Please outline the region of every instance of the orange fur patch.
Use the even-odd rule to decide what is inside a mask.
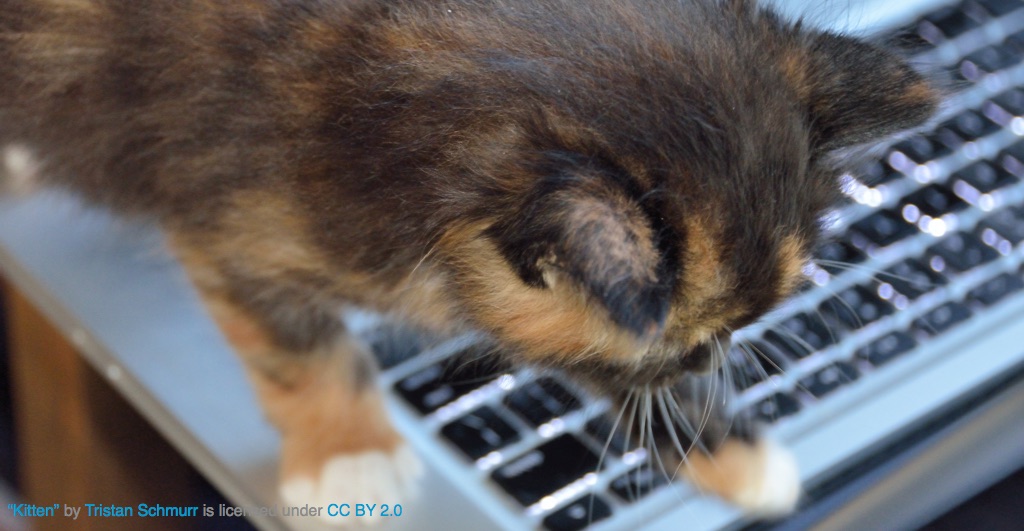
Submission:
[[[742,492],[751,484],[755,484],[760,480],[758,476],[764,468],[762,461],[763,453],[759,452],[757,447],[734,439],[727,439],[719,449],[711,456],[695,451],[689,454],[683,468],[684,475],[701,491],[714,494],[731,501],[735,501],[738,493]]]
[[[780,281],[778,285],[778,296],[781,298],[789,296],[800,284],[804,279],[803,269],[808,260],[802,239],[795,235],[790,235],[783,238],[777,259],[777,266],[780,272]]]
[[[649,345],[640,344],[635,337],[612,323],[604,309],[590,302],[569,280],[550,269],[544,277],[551,283],[548,289],[534,288],[526,285],[510,268],[495,246],[481,236],[483,225],[449,231],[442,242],[446,254],[458,272],[464,297],[482,326],[498,332],[499,336],[524,348],[523,356],[540,361],[547,357],[558,356],[570,363],[571,359],[597,355],[623,362],[638,361]]]

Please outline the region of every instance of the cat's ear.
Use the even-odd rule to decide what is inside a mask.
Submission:
[[[782,68],[808,112],[816,145],[827,150],[877,140],[887,135],[923,124],[937,110],[941,95],[933,84],[896,55],[877,46],[839,35],[821,33],[809,37],[805,46],[784,58]]]
[[[489,233],[505,258],[525,283],[537,289],[549,289],[551,282],[568,281],[584,292],[589,300],[603,306],[613,322],[642,338],[650,338],[662,331],[669,310],[674,279],[671,255],[662,242],[667,240],[640,206],[612,184],[596,179],[582,179],[572,176],[561,176],[548,179],[536,188],[514,214],[492,226]]]

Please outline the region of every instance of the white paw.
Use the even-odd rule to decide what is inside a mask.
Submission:
[[[318,478],[304,477],[287,478],[281,486],[280,493],[283,500],[288,506],[302,506],[321,507],[319,518],[323,521],[335,526],[365,525],[370,526],[375,525],[384,518],[380,513],[383,503],[393,512],[395,504],[403,504],[416,497],[418,480],[423,473],[423,468],[418,458],[407,445],[402,445],[390,455],[379,450],[353,454],[339,454],[329,459],[324,465]],[[375,505],[371,514],[356,515],[356,504]]]
[[[798,468],[794,457],[788,450],[768,440],[759,441],[756,451],[759,455],[757,461],[761,468],[750,475],[751,480],[734,495],[734,502],[749,513],[761,516],[777,516],[793,512],[801,494],[801,485]]]

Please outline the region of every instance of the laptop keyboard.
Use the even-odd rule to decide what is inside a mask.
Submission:
[[[910,46],[923,64],[945,65],[962,87],[934,128],[901,139],[843,179],[843,189],[850,201],[831,215],[831,236],[816,252],[816,265],[807,267],[808,287],[760,323],[740,332],[730,356],[738,397],[731,403],[773,426],[815,416],[816,407],[862,380],[883,372],[893,360],[914,355],[922,346],[1024,290],[1024,89],[1024,2],[1017,0],[973,0],[929,14],[904,29],[896,41]],[[653,472],[644,451],[618,431],[606,417],[610,404],[555,376],[497,366],[478,341],[467,337],[443,342],[425,340],[412,332],[390,331],[375,338],[373,347],[398,395],[423,419],[424,428],[438,432],[441,440],[513,507],[523,512],[532,525],[554,530],[576,530],[605,520],[669,484],[656,467]]]

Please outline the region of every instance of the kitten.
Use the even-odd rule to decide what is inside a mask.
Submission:
[[[861,41],[785,22],[751,0],[444,0],[186,0],[160,3],[126,0],[5,0],[0,17],[0,137],[11,173],[39,185],[60,187],[126,215],[156,218],[222,331],[243,359],[266,414],[282,433],[281,494],[289,504],[317,503],[375,489],[393,503],[413,484],[420,466],[383,414],[373,365],[336,316],[344,305],[372,308],[433,329],[486,331],[515,362],[561,369],[626,407],[636,391],[686,386],[684,375],[717,366],[731,332],[753,321],[794,290],[819,231],[817,219],[839,194],[830,152],[921,124],[937,108],[938,92],[895,55]],[[746,428],[726,437],[723,419],[704,432],[683,471],[700,486],[754,511],[783,512],[794,505],[799,487],[791,458]],[[668,468],[681,459],[665,451]],[[663,429],[661,443],[676,435]]]

